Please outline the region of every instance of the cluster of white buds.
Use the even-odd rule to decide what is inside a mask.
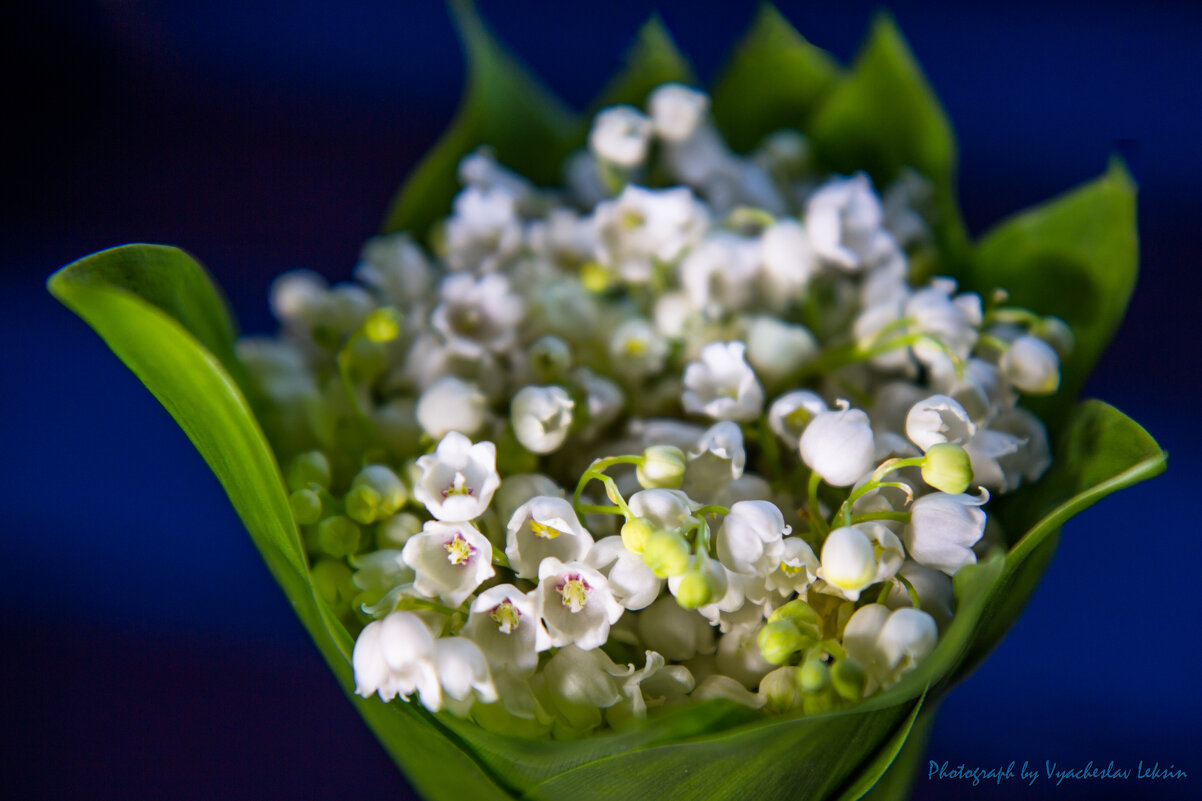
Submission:
[[[919,174],[905,173],[880,196],[866,175],[812,175],[801,134],[779,131],[748,156],[729,150],[710,119],[706,95],[673,83],[654,90],[643,110],[623,105],[598,113],[585,150],[571,159],[562,191],[540,190],[481,151],[463,159],[453,213],[432,232],[433,253],[402,233],[369,241],[351,283],[331,286],[313,273],[286,273],[272,288],[281,336],[240,342],[240,355],[259,381],[264,424],[285,462],[292,508],[311,558],[315,586],[357,639],[352,662],[359,694],[419,701],[499,730],[567,737],[629,721],[685,699],[726,698],[773,712],[831,710],[891,686],[932,652],[956,611],[951,578],[1000,539],[983,509],[989,498],[1039,478],[1050,462],[1045,426],[1018,403],[1022,395],[1055,393],[1071,333],[1061,321],[961,291],[947,278],[912,284],[911,261],[938,264]]]

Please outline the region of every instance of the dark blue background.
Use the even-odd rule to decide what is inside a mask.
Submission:
[[[51,269],[98,248],[136,240],[179,244],[201,257],[226,291],[247,331],[267,330],[266,289],[272,274],[301,265],[346,279],[361,241],[374,231],[393,189],[450,118],[463,76],[454,33],[440,4],[306,2],[202,4],[107,0],[24,7],[8,25],[3,213],[0,225],[4,531],[0,576],[3,748],[0,775],[10,797],[398,798],[409,790],[339,691],[256,554],[215,481],[169,418],[84,325],[46,296],[42,282]],[[1202,11],[1194,4],[1027,2],[893,4],[892,8],[959,132],[963,207],[974,234],[1005,215],[1101,173],[1111,151],[1124,153],[1139,183],[1143,270],[1129,316],[1089,389],[1141,421],[1175,457],[1169,474],[1104,502],[1072,522],[1046,580],[1022,620],[990,660],[942,705],[930,757],[984,767],[1002,763],[1169,762],[1202,776],[1194,727],[1199,718],[1198,535],[1190,484],[1200,438],[1197,328],[1202,119],[1198,64]],[[617,67],[626,41],[651,10],[650,3],[492,2],[480,4],[496,30],[569,100],[582,106]],[[755,10],[751,4],[665,0],[658,8],[705,78]],[[1182,797],[1199,794],[1199,781],[982,787],[928,780],[923,773],[918,798]],[[873,3],[780,3],[801,32],[847,62],[868,26]]]

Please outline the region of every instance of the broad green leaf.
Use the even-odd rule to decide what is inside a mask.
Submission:
[[[233,330],[203,269],[182,250],[152,245],[133,245],[102,251],[64,267],[48,280],[49,291],[88,323],[174,417],[217,476],[273,574],[348,694],[355,688],[350,663],[351,637],[314,593],[305,556],[289,508],[278,465],[243,394],[210,347],[229,352]],[[496,781],[462,750],[457,739],[431,716],[407,704],[383,705],[377,699],[352,699],[411,781],[430,798],[510,798]]]
[[[815,113],[808,133],[820,161],[828,168],[844,174],[863,169],[882,191],[905,167],[916,169],[935,184],[935,235],[944,262],[939,267],[940,273],[958,276],[967,257],[967,240],[957,203],[955,186],[957,157],[955,137],[945,113],[891,17],[882,13],[876,20],[869,38],[847,79],[837,82]]]
[[[1034,399],[1029,406],[1055,427],[1076,400],[1085,381],[1120,324],[1135,284],[1138,267],[1138,244],[1135,187],[1122,163],[1115,159],[1104,176],[1001,223],[983,238],[976,252],[971,271],[971,285],[980,292],[1006,288],[1013,304],[1060,317],[1070,324],[1076,337],[1073,352],[1063,363],[1061,391],[1049,399]]]
[[[949,183],[954,176],[956,153],[954,135],[943,110],[931,90],[904,39],[889,16],[882,14],[876,19],[868,41],[847,78],[836,85],[814,117],[810,135],[825,163],[836,171],[866,170],[880,185],[889,181],[905,166],[913,167],[939,183]]]
[[[675,82],[696,86],[697,81],[689,62],[679,51],[659,16],[655,15],[640,28],[633,44],[625,55],[623,68],[607,84],[590,108],[592,114],[604,107],[620,104],[627,104],[642,108],[649,93],[662,83]]]
[[[1066,521],[1111,493],[1157,475],[1166,468],[1167,456],[1144,429],[1110,405],[1089,399],[1078,406],[1055,444],[1052,467],[1038,483],[1002,500],[996,513],[1007,532],[1025,532],[1006,556],[1005,567],[989,605],[978,626],[969,663],[961,671],[962,676],[988,654],[1015,621],[1030,598],[1053,555],[1060,529]]]
[[[393,201],[382,226],[382,233],[408,230],[423,238],[432,224],[450,211],[453,197],[458,190],[457,167],[463,157],[484,144],[491,148],[498,160],[539,184],[555,183],[560,177],[561,161],[580,140],[580,126],[572,112],[495,41],[468,0],[451,0],[451,6],[468,60],[468,78],[464,98],[449,129],[408,178]]]
[[[862,769],[858,776],[839,794],[838,801],[857,801],[879,784],[882,778],[892,767],[905,747],[910,744],[916,722],[920,717],[920,713],[923,709],[925,696],[915,705],[909,717],[900,725],[887,742],[870,755],[868,762]]]
[[[910,730],[903,747],[878,781],[864,797],[870,801],[904,801],[910,797],[924,759],[938,708],[936,704],[928,703],[922,710]]]
[[[806,41],[773,5],[765,2],[749,29],[734,49],[712,90],[712,112],[716,123],[733,149],[744,153],[758,145],[767,135],[783,128],[807,129],[811,114],[839,79],[841,69],[829,54]]]

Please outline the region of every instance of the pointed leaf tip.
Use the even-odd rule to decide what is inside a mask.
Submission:
[[[623,59],[623,67],[607,84],[590,106],[592,113],[609,106],[624,104],[642,107],[651,91],[661,84],[672,82],[696,86],[697,80],[689,61],[680,51],[660,15],[656,12],[641,26]]]
[[[719,128],[733,148],[742,152],[750,151],[768,135],[783,128],[807,128],[811,115],[840,77],[840,69],[832,56],[808,42],[771,3],[763,3],[749,27],[732,51],[713,87],[713,116]]]

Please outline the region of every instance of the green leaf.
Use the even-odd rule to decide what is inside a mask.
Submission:
[[[943,261],[938,270],[943,274],[959,276],[967,256],[967,240],[956,199],[957,150],[954,133],[944,112],[896,25],[887,14],[878,15],[871,33],[848,78],[837,83],[814,114],[809,134],[818,158],[827,168],[846,174],[860,169],[868,173],[882,190],[907,166],[917,170],[935,183],[934,233]]]
[[[539,184],[558,182],[562,160],[581,139],[580,125],[574,114],[494,40],[469,0],[451,0],[451,6],[468,61],[468,78],[464,98],[449,129],[408,178],[393,201],[382,226],[383,233],[407,230],[423,238],[433,223],[450,212],[453,197],[458,190],[457,167],[463,157],[482,145],[489,145],[499,161]]]
[[[870,801],[904,801],[910,798],[918,772],[925,756],[937,710],[937,705],[928,703],[922,710],[910,730],[903,747],[878,781],[864,797]]]
[[[1072,327],[1076,339],[1072,354],[1062,363],[1062,385],[1057,395],[1046,399],[1033,399],[1028,405],[1055,428],[1076,400],[1088,376],[1120,324],[1132,292],[1138,270],[1138,244],[1135,187],[1123,164],[1116,158],[1105,175],[1081,187],[1002,222],[981,241],[972,266],[971,283],[978,291],[987,292],[999,287],[1008,290],[1013,304],[1061,317]]]
[[[1167,456],[1144,429],[1110,405],[1089,399],[1078,406],[1056,442],[1052,466],[1039,482],[1002,500],[996,514],[1007,532],[1025,532],[1006,555],[1005,566],[990,604],[979,622],[968,663],[962,668],[958,677],[966,674],[1000,641],[1028,602],[1053,555],[1061,526],[1068,520],[1111,493],[1160,474],[1166,468]]]
[[[840,68],[829,53],[807,42],[773,5],[764,3],[751,26],[734,49],[712,91],[712,113],[715,121],[733,149],[744,153],[758,145],[767,135],[783,128],[806,129],[814,110],[840,78]]]
[[[903,750],[912,743],[913,730],[923,708],[925,697],[915,704],[909,717],[902,723],[888,740],[870,756],[868,763],[854,780],[838,797],[838,801],[856,801],[864,796],[875,787],[879,786],[880,780],[889,772]]]
[[[625,55],[623,68],[607,84],[590,108],[590,115],[605,107],[620,104],[627,104],[642,108],[649,93],[663,83],[676,82],[696,86],[697,80],[688,61],[678,50],[671,36],[658,15],[654,15],[640,29],[633,44]]]
[[[232,329],[218,295],[201,267],[182,250],[151,245],[133,245],[102,251],[66,266],[47,282],[51,293],[85,320],[169,411],[216,474],[268,566],[348,694],[355,688],[350,663],[351,637],[313,589],[303,548],[288,506],[284,485],[274,456],[242,392],[212,349],[220,349],[232,358]],[[378,700],[353,697],[354,703],[414,784],[430,798],[508,798],[502,787],[461,748],[458,740],[433,717],[408,704],[383,705]]]

